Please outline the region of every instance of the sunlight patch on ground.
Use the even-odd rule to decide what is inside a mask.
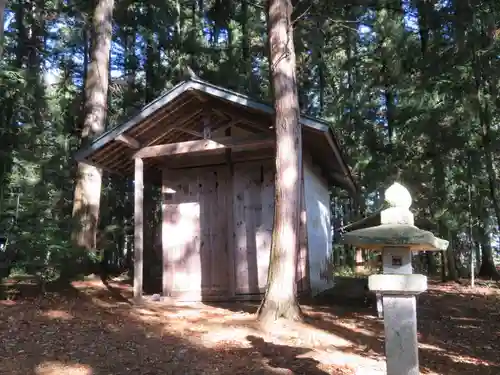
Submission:
[[[252,344],[247,340],[247,336],[257,334],[256,330],[248,327],[220,327],[219,329],[215,329],[207,332],[201,336],[201,341],[203,345],[208,348],[216,348],[221,342],[228,343],[234,343],[230,346],[234,346],[250,348]]]
[[[52,309],[54,310],[43,311],[40,315],[47,318],[52,319],[66,320],[70,320],[74,318],[74,316],[70,314],[66,311]]]
[[[362,334],[369,337],[380,337],[379,333],[375,332],[372,330],[363,326],[363,324],[360,324],[354,320],[345,319],[341,320],[338,319],[326,318],[325,321],[329,321],[340,327],[343,327],[349,330],[355,330],[357,333]]]
[[[127,303],[125,302],[108,301],[104,301],[101,299],[97,297],[91,297],[91,300],[93,304],[104,309],[112,309],[117,307],[118,306],[127,306]]]
[[[269,364],[269,360],[267,359],[263,359],[262,362],[263,365],[265,370],[273,374],[280,375],[292,375],[294,374],[292,370],[285,368],[274,367]]]
[[[347,347],[353,344],[349,341],[331,333],[314,327],[307,324],[294,322],[278,321],[271,327],[267,329],[269,336],[276,339],[289,340],[293,340],[295,343],[309,347],[324,347],[328,346],[343,347]]]
[[[419,341],[418,347],[419,345],[419,349],[423,349],[430,350],[437,352],[445,352],[445,350],[441,348],[434,345],[424,343],[420,342]]]
[[[105,287],[101,280],[99,279],[92,280],[74,281],[70,284],[75,288],[80,290],[91,289],[104,289]]]
[[[75,288],[82,291],[89,290],[94,291],[101,290],[105,290],[109,288],[104,284],[100,278],[93,275],[89,275],[85,280],[74,281],[70,284]],[[114,289],[119,290],[125,292],[130,290],[130,286],[124,284],[117,281],[109,281],[108,285]]]
[[[12,300],[1,300],[0,302],[0,306],[12,306],[16,305],[16,302]]]
[[[292,343],[294,346],[311,349],[297,358],[309,358],[314,359],[323,364],[339,366],[347,366],[355,368],[362,362],[364,368],[370,368],[370,374],[380,374],[384,373],[385,364],[379,359],[369,358],[368,352],[366,356],[348,352],[356,346],[350,341],[328,332],[316,328],[306,324],[290,322],[277,322],[265,338],[274,344],[279,345],[286,345]]]
[[[270,330],[264,330],[255,319],[256,303],[224,304],[217,305],[168,303],[164,301],[145,301],[138,304],[125,302],[133,294],[128,290],[124,293],[117,293],[96,282],[90,286],[84,283],[78,293],[71,290],[70,298],[50,294],[41,296],[35,300],[29,298],[0,303],[0,331],[2,338],[1,374],[24,375],[74,375],[121,374],[125,368],[131,373],[182,373],[228,374],[265,373],[271,374],[318,373],[341,375],[384,375],[383,324],[378,318],[349,308],[322,306],[301,306],[307,317],[305,323],[276,322]],[[499,374],[500,365],[496,349],[499,316],[497,299],[478,296],[477,291],[464,287],[450,294],[451,287],[441,285],[444,292],[424,294],[419,301],[421,308],[419,320],[423,319],[419,333],[422,373],[436,375],[456,373]],[[464,328],[471,323],[479,329]]]
[[[328,351],[324,350],[312,350],[312,351],[299,356],[297,358],[311,358],[316,360],[320,363],[327,365],[332,365],[337,366],[354,368],[356,371],[356,375],[366,374],[375,375],[381,375],[386,373],[386,367],[384,362],[369,358],[364,358],[359,355],[347,352],[342,350],[332,350]],[[356,368],[362,363],[362,368],[357,370]]]
[[[38,375],[93,375],[94,373],[91,367],[85,365],[75,364],[66,364],[66,363],[51,361],[53,362],[45,362],[39,365],[35,369],[35,374]]]
[[[123,331],[123,327],[121,325],[108,323],[105,327],[108,332],[117,333],[121,332],[122,329]]]
[[[475,325],[469,324],[460,324],[455,327],[466,330],[478,330],[481,328]]]
[[[454,354],[446,353],[442,350],[438,350],[443,353],[441,355],[445,356],[451,359],[451,361],[456,362],[454,363],[468,364],[476,366],[478,365],[489,366],[498,366],[500,362],[496,361],[497,362],[488,361],[481,359],[464,355],[458,354]]]
[[[180,308],[173,312],[167,311],[162,314],[167,318],[176,319],[196,318],[200,318],[203,314],[201,310],[196,309],[184,309]]]
[[[460,322],[468,322],[472,323],[483,322],[484,320],[485,319],[466,317],[453,317],[453,316],[449,318],[451,321]]]
[[[131,313],[130,311],[130,317],[137,320],[147,324],[160,324],[160,325],[165,323],[165,319],[157,314],[154,314],[156,313],[146,315],[136,311],[132,311]]]
[[[157,316],[157,313],[154,311],[148,309],[142,308],[136,308],[135,311],[139,316]]]
[[[194,345],[215,350],[236,350],[246,348],[251,348],[256,344],[251,340],[258,340],[271,346],[297,348],[304,351],[299,355],[301,359],[318,361],[319,365],[361,368],[370,370],[361,374],[383,375],[385,366],[383,359],[374,357],[373,353],[359,354],[353,350],[359,345],[332,333],[328,332],[305,323],[279,321],[264,330],[255,319],[255,314],[243,312],[233,312],[223,308],[218,308],[201,304],[162,304],[146,302],[140,306],[133,307],[130,313],[135,318],[146,323],[154,322],[163,325],[158,335],[165,336],[177,335]],[[341,323],[335,322],[349,329],[355,329],[365,335],[373,337],[377,335],[372,331],[356,325],[355,320],[348,320]],[[271,367],[274,374],[291,374],[290,369]]]
[[[306,351],[296,358],[315,359],[320,363],[326,365],[358,367],[361,363],[364,369],[370,369],[366,374],[385,374],[385,365],[383,360],[348,352],[355,346],[352,342],[332,334],[303,323],[280,321],[262,331],[256,321],[253,325],[248,323],[241,325],[237,323],[245,314],[235,315],[236,319],[230,324],[221,324],[218,328],[212,319],[208,322],[199,321],[195,326],[186,324],[186,329],[203,333],[200,337],[201,344],[205,347],[215,349],[219,346],[241,348],[249,348],[253,346],[249,337],[253,337],[266,343],[278,346],[288,346],[301,348]],[[287,369],[273,369],[280,373],[291,373]]]
[[[362,366],[356,374],[374,375],[385,374],[385,363],[378,359],[371,358],[348,352],[353,347],[353,343],[305,325],[293,327],[278,323],[275,328],[265,333],[249,327],[223,327],[209,331],[201,337],[203,346],[214,349],[223,348],[251,348],[255,344],[251,341],[260,340],[267,345],[302,348],[304,352],[296,356],[297,359],[316,360],[319,365],[356,368]],[[291,374],[290,370],[284,368],[268,367],[276,373]]]

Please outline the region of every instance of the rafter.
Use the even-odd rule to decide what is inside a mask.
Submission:
[[[177,127],[172,130],[174,130],[185,133],[186,134],[192,135],[199,138],[204,138],[203,133],[190,129],[186,129]]]
[[[126,145],[131,148],[136,149],[142,148],[140,142],[135,139],[135,138],[128,136],[124,134],[121,134],[114,139]]]
[[[256,114],[250,112],[243,109],[239,110],[239,109],[228,106],[224,106],[219,103],[214,102],[211,108],[212,111],[220,116],[227,117],[236,122],[241,123],[246,125],[254,130],[267,133],[275,133],[269,126],[269,117]]]

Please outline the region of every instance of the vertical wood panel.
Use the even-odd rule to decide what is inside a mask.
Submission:
[[[233,183],[234,188],[233,195],[233,208],[235,232],[235,263],[236,267],[235,278],[236,292],[240,294],[264,292],[266,285],[272,234],[274,207],[274,174],[271,162],[267,161],[259,162],[235,163]]]
[[[174,259],[174,249],[169,241],[170,232],[170,226],[174,225],[174,219],[176,221],[177,207],[174,203],[176,198],[175,193],[178,190],[178,186],[174,186],[176,175],[174,171],[164,168],[162,171],[162,195],[161,199],[162,205],[162,226],[161,224],[162,262],[163,267],[162,274],[162,291],[164,296],[172,296],[173,288],[173,278],[175,271],[173,259]]]
[[[302,172],[301,191],[301,218],[299,229],[299,248],[297,266],[297,282],[298,280],[297,288],[299,292],[304,292],[309,289],[308,268],[308,249],[307,226],[307,216],[305,195],[304,182],[304,175]]]
[[[211,199],[210,195],[211,191],[210,186],[211,183],[209,174],[203,169],[195,169],[199,172],[194,174],[190,186],[192,195],[196,195],[200,205],[200,236],[199,240],[200,246],[199,252],[200,264],[201,286],[202,290],[207,290],[210,286],[211,271],[210,256],[211,247],[210,240],[210,226],[209,222],[210,218],[210,208],[207,204]]]
[[[169,225],[173,225],[173,215],[172,208],[176,207],[166,202],[162,202],[162,262],[163,266],[162,275],[162,291],[164,296],[170,296],[173,289],[173,275],[175,271],[173,262],[172,261],[173,257],[170,253],[171,247],[169,240]]]
[[[226,295],[264,292],[266,286],[274,216],[274,169],[272,161],[236,163],[233,167],[223,166],[182,170],[171,173],[168,179],[164,175],[164,187],[173,187],[176,192],[172,195],[172,199],[164,205],[164,223],[162,233],[162,241],[164,245],[164,292],[176,294],[187,289],[208,295]],[[199,210],[198,232],[191,233],[192,239],[184,238],[185,243],[174,247],[168,237],[182,236],[182,213],[178,210],[190,202],[198,204]],[[307,289],[307,231],[302,222],[297,274],[299,291]],[[182,254],[189,254],[180,265],[172,260],[182,258]],[[305,210],[304,196],[301,209]],[[194,220],[184,217],[184,221]]]
[[[181,251],[185,266],[184,278],[180,280],[177,286],[178,290],[201,292],[204,274],[202,274],[201,261],[201,242],[202,232],[200,220],[204,209],[203,198],[201,193],[203,185],[203,178],[198,174],[186,175],[185,183],[187,186],[187,196],[184,197],[183,201],[179,202],[178,209],[180,211],[183,222],[183,227],[181,231],[185,237],[185,243],[184,247]]]
[[[166,228],[168,263],[169,268],[172,272],[172,292],[188,292],[201,290],[201,278],[199,248],[199,222],[200,206],[198,202],[186,202],[178,204],[166,204],[167,217]]]
[[[226,202],[228,199],[227,189],[228,171],[225,167],[219,167],[214,172],[214,195],[212,203],[210,223],[212,223],[211,227],[212,247],[211,257],[212,265],[212,281],[211,286],[214,292],[219,294],[222,293],[227,295],[229,292],[229,282],[228,275],[229,261],[227,249],[227,228],[226,224],[227,212],[227,206]]]
[[[248,292],[248,272],[247,249],[247,237],[245,210],[245,188],[246,176],[240,164],[235,164],[233,183],[233,199],[234,203],[233,207],[234,217],[234,239],[235,247],[234,251],[235,255],[235,289],[236,293],[244,293]]]
[[[227,219],[226,209],[227,191],[226,187],[228,174],[224,166],[200,168],[177,171],[175,178],[173,199],[170,203],[165,205],[163,240],[165,252],[164,263],[164,270],[172,275],[164,277],[166,289],[170,288],[170,293],[175,295],[181,292],[190,292],[194,296],[196,291],[201,296],[227,294],[229,290],[227,244]],[[189,224],[192,228],[186,233],[186,228]]]
[[[142,297],[143,287],[143,212],[143,160],[137,157],[135,160],[134,185],[134,283],[133,288],[134,298],[139,299]]]
[[[269,163],[262,163],[261,167],[263,168],[263,182],[260,188],[261,203],[262,205],[260,225],[257,229],[258,245],[257,244],[258,252],[259,276],[259,286],[260,292],[264,292],[267,284],[268,272],[271,246],[273,226],[274,222],[274,179],[275,175],[273,165],[270,161]]]
[[[331,287],[330,278],[325,277],[325,266],[330,260],[332,244],[332,238],[330,218],[331,212],[331,208],[330,195],[327,182],[321,175],[317,167],[313,165],[309,158],[304,158],[304,187],[307,218],[307,241],[308,239],[307,274],[309,282],[308,286],[313,295]]]
[[[257,240],[258,242],[257,228],[259,227],[260,223],[262,208],[260,196],[260,188],[261,182],[260,169],[258,165],[256,165],[248,170],[244,195],[244,217],[246,221],[245,230],[246,228],[246,242],[247,264],[248,269],[247,273],[248,277],[247,283],[248,293],[259,293],[259,277],[258,258],[259,254]]]
[[[231,161],[228,163],[225,190],[221,191],[226,197],[226,208],[225,206],[226,218],[225,223],[227,223],[226,249],[227,259],[227,276],[229,292],[227,296],[232,297],[236,294],[237,285],[236,284],[236,250],[237,252],[236,243],[236,231],[235,233],[236,224],[234,212],[235,199],[234,190],[234,166]]]

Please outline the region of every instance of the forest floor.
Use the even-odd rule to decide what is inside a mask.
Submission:
[[[331,374],[384,374],[383,325],[371,309],[359,309],[334,306],[302,306],[307,316],[305,324],[279,323],[270,331],[264,331],[253,321],[256,304],[244,303],[208,306],[203,304],[171,305],[147,300],[140,305],[130,304],[131,287],[118,283],[111,283],[109,289],[99,281],[76,282],[67,290],[47,290],[43,298],[34,294],[25,282],[7,286],[15,292],[10,300],[0,301],[0,366],[2,375],[89,375],[134,374],[149,375],[172,374],[306,374],[310,375]],[[430,285],[430,291],[418,297],[419,336],[422,374],[500,374],[500,295],[498,289],[481,286],[473,289],[453,283]]]

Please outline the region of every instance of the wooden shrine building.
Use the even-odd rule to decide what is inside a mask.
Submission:
[[[141,297],[143,286],[143,261],[144,233],[153,230],[144,219],[144,184],[155,184],[162,187],[162,223],[161,227],[162,271],[162,287],[164,296],[187,300],[230,299],[261,295],[266,286],[273,222],[275,137],[273,108],[248,97],[194,78],[182,82],[147,106],[127,122],[108,131],[94,141],[89,147],[78,152],[76,159],[120,175],[133,178],[135,195],[134,270],[134,292],[136,297]],[[303,216],[297,274],[299,292],[316,294],[329,286],[324,275],[325,262],[331,251],[332,239],[329,187],[332,183],[343,188],[350,194],[355,194],[357,189],[349,170],[341,155],[339,145],[327,123],[305,116],[301,116],[303,131]]]

